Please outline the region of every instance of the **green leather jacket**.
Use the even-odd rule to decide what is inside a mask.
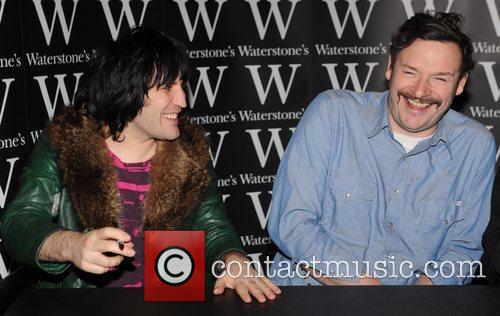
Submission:
[[[56,288],[67,287],[72,288],[95,287],[92,278],[97,276],[83,272],[70,263],[40,262],[37,258],[41,246],[48,236],[59,230],[83,231],[85,227],[75,209],[70,192],[65,184],[58,161],[58,155],[47,135],[43,134],[37,143],[32,154],[31,158],[20,177],[20,189],[14,201],[7,206],[1,220],[1,237],[8,253],[19,263],[37,268],[43,272],[37,286],[41,288]],[[206,247],[205,264],[207,268],[206,277],[206,285],[213,284],[214,280],[209,271],[213,262],[217,260],[226,252],[230,250],[238,250],[243,252],[241,244],[226,216],[221,196],[217,191],[215,177],[212,177],[208,194],[204,194],[204,198],[195,210],[182,218],[182,222],[173,229],[178,230],[204,230],[206,234]],[[92,186],[92,183],[86,183],[85,186]]]

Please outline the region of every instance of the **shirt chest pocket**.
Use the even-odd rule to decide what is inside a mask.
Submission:
[[[323,223],[333,231],[340,234],[350,234],[359,228],[366,229],[369,224],[369,217],[375,195],[375,185],[366,181],[344,174],[334,173],[328,183],[328,193],[324,209]]]
[[[329,187],[334,196],[337,201],[355,208],[356,205],[362,206],[366,206],[367,202],[369,205],[373,201],[375,192],[374,185],[370,183],[360,179],[350,176],[343,174],[334,174],[332,178],[329,183]]]
[[[436,253],[444,240],[446,234],[451,227],[464,219],[463,208],[462,201],[457,200],[437,199],[423,199],[424,209],[422,217],[422,223],[419,230],[424,241],[423,245],[425,245],[432,253]]]
[[[464,217],[462,213],[463,206],[462,205],[462,201],[439,199],[424,199],[424,217],[428,219],[427,222],[436,228],[441,228],[445,229],[448,228],[456,222],[462,220]]]

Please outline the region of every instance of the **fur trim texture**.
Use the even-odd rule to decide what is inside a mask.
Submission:
[[[117,187],[117,175],[103,135],[94,121],[71,107],[67,107],[61,115],[55,117],[48,129],[48,136],[58,156],[59,167],[63,176],[64,185],[68,188],[74,208],[85,230],[106,227],[121,227],[121,218],[122,208]],[[185,217],[197,209],[205,197],[211,182],[209,169],[210,160],[208,152],[208,144],[202,128],[189,123],[187,118],[182,118],[179,125],[181,136],[173,141],[158,141],[156,153],[153,158],[150,179],[151,186],[144,202],[144,230],[170,230],[179,227]]]

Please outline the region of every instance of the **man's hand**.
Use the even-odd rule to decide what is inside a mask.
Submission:
[[[224,274],[224,276],[218,279],[215,284],[213,293],[216,295],[222,294],[225,288],[234,289],[245,303],[250,303],[252,300],[250,294],[256,298],[260,302],[264,302],[268,299],[273,301],[276,297],[276,295],[281,293],[281,290],[265,276],[259,276],[258,272],[250,266],[248,258],[240,252],[231,252],[225,255],[224,259],[227,269]]]
[[[360,278],[358,286],[359,285],[367,285],[371,286],[376,285],[382,285],[380,281],[378,279],[370,277],[363,277],[361,278]]]
[[[118,266],[124,258],[124,256],[131,257],[135,255],[130,235],[119,229],[107,227],[100,229],[94,230],[84,234],[80,234],[77,238],[73,238],[69,248],[70,249],[69,256],[70,261],[83,271],[89,272],[97,274],[102,274],[109,271],[110,268]],[[123,251],[119,248],[118,241],[124,241]],[[116,256],[107,256],[102,253],[107,253],[116,254]]]
[[[415,285],[434,285],[430,278],[423,274],[421,274],[421,275],[417,281],[416,281]]]
[[[83,233],[70,231],[59,231],[49,236],[42,246],[38,256],[40,261],[71,262],[80,269],[84,271],[96,274],[101,274],[105,273],[122,262],[124,256],[131,257],[135,255],[130,235],[119,229],[108,227],[94,230],[87,233]],[[123,250],[119,248],[118,241],[123,241],[124,245]],[[103,253],[115,254],[115,256],[108,256]]]

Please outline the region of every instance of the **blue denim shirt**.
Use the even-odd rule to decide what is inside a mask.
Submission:
[[[483,125],[450,109],[439,123],[434,136],[421,142],[408,153],[394,138],[388,121],[387,106],[387,93],[358,93],[349,91],[331,90],[321,94],[310,104],[299,123],[282,159],[274,186],[268,228],[271,238],[280,249],[268,273],[272,280],[282,285],[319,284],[296,268],[298,262],[320,261],[314,264],[315,269],[334,277],[353,277],[354,282],[363,273],[379,277],[382,284],[412,284],[425,272],[435,284],[462,284],[470,281],[470,266],[463,262],[478,260],[482,254],[481,238],[489,219],[491,191],[495,165],[495,145],[493,136]],[[287,274],[286,268],[296,269]]]

